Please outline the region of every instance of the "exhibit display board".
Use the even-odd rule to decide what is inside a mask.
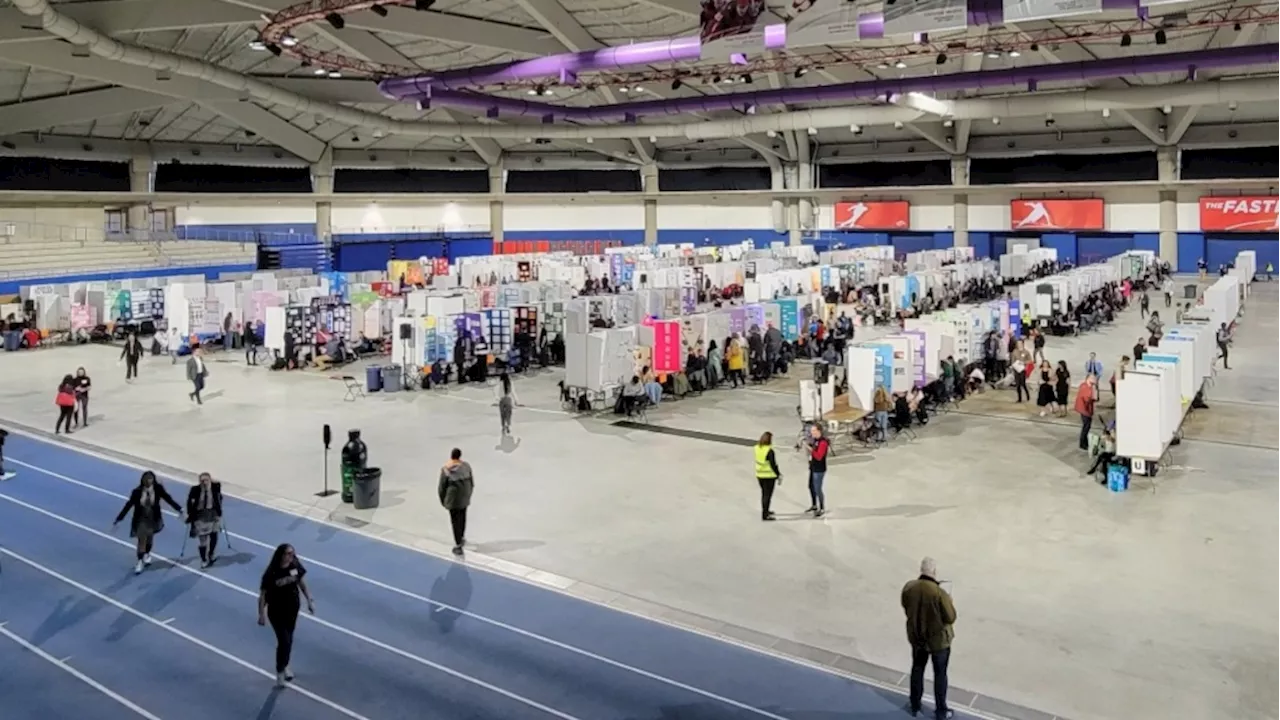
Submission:
[[[846,348],[845,358],[849,405],[854,408],[869,411],[873,409],[874,390],[877,382],[878,355],[875,347],[851,346]]]
[[[1195,376],[1198,380],[1197,386],[1202,385],[1204,380],[1212,375],[1212,364],[1216,359],[1217,346],[1215,334],[1206,326],[1178,325],[1167,329],[1161,343],[1162,348],[1169,343],[1189,343],[1192,348],[1192,366]]]
[[[801,331],[800,324],[800,314],[798,300],[794,298],[789,298],[776,301],[780,317],[778,328],[786,341],[793,341],[799,339]]]
[[[912,339],[912,344],[910,362],[913,386],[922,387],[927,384],[930,368],[927,364],[927,353],[926,348],[927,336],[923,331],[915,330],[906,330],[901,334]],[[936,374],[936,365],[932,372]]]
[[[763,331],[765,327],[765,309],[763,304],[747,304],[744,309],[746,314],[746,329],[749,331],[752,326],[758,327]]]
[[[820,421],[825,414],[834,410],[835,390],[835,383],[833,379],[829,379],[826,383],[819,385],[812,380],[802,379],[799,384],[801,416],[804,421]]]
[[[1116,451],[1119,456],[1134,459],[1158,460],[1163,453],[1164,445],[1162,433],[1161,409],[1163,401],[1161,396],[1162,374],[1158,372],[1149,372],[1135,369],[1125,373],[1117,382],[1116,395]]]
[[[883,342],[876,342],[863,345],[875,351],[875,369],[874,373],[875,385],[884,387],[887,392],[893,392],[894,364],[894,348],[891,344]]]
[[[677,373],[681,371],[682,365],[681,351],[682,347],[680,322],[672,320],[663,321],[659,320],[647,323],[653,334],[652,354],[653,362],[652,370],[656,373]]]

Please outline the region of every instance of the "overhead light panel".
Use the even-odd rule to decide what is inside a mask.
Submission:
[[[1019,51],[1015,49],[1009,52],[1009,56],[1013,58],[1019,58],[1021,55],[1020,51]]]
[[[732,84],[736,81],[731,77],[727,77],[723,79],[723,84]]]
[[[988,51],[986,55],[988,59],[999,59],[1001,55],[1000,51],[994,50]]]
[[[634,93],[644,93],[646,89],[642,86],[636,86],[632,89]]]
[[[943,126],[947,128],[950,128],[954,126],[954,121],[950,119],[947,119],[943,121]]]
[[[316,68],[313,72],[314,75],[319,76],[323,76],[328,74],[328,71],[324,68]]]
[[[1154,38],[1157,45],[1165,45],[1167,42],[1167,36],[1165,30],[1160,29],[1155,32]]]
[[[818,130],[816,128],[810,127],[807,131],[810,136],[815,136],[818,134]]]
[[[1168,105],[1164,105],[1161,109],[1164,115],[1171,114],[1172,110],[1172,106]]]
[[[899,130],[903,129],[904,125],[905,124],[901,121],[895,121],[894,124],[894,128]]]
[[[630,88],[625,86],[623,86],[619,88],[619,92],[625,94],[626,94],[630,92]],[[534,93],[532,94],[536,94],[538,93]]]
[[[281,44],[285,47],[293,47],[298,44],[298,40],[294,36],[285,35],[281,40]]]
[[[370,10],[375,14],[381,17],[387,17],[388,13],[387,9],[381,5],[375,4],[370,7]]]
[[[889,69],[889,65],[884,62],[882,62],[877,65],[877,69],[885,70]]]
[[[1102,116],[1105,120],[1105,118],[1110,118],[1111,114],[1111,112],[1110,108],[1103,108],[1102,111]]]
[[[260,51],[264,51],[267,49],[267,45],[261,40],[256,39],[249,42],[248,46],[251,50]]]
[[[328,72],[328,77],[332,79],[338,79],[342,78],[342,73],[338,70],[332,70]]]
[[[862,135],[863,130],[861,126],[857,124],[852,124],[850,127],[850,131],[855,135]]]
[[[1121,38],[1120,43],[1120,47],[1130,47],[1132,44],[1132,36],[1128,33],[1124,33]]]
[[[902,60],[898,60],[894,65],[895,68],[900,69],[904,69],[907,67],[905,62]]]
[[[777,132],[773,130],[767,130],[766,132],[766,136],[770,138],[774,138],[777,136]]]
[[[991,122],[995,125],[999,125],[1001,121],[999,117],[993,117]]]
[[[797,68],[794,72],[794,77],[797,79],[801,78],[808,73],[808,68],[800,67],[802,68]]]

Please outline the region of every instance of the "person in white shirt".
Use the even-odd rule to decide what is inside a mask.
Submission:
[[[205,385],[205,380],[209,373],[202,356],[202,351],[198,346],[192,348],[191,354],[186,365],[186,371],[187,379],[193,384],[193,391],[188,395],[190,399],[202,405],[201,393]]]

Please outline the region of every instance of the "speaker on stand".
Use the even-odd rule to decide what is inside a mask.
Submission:
[[[816,361],[813,366],[814,375],[813,379],[817,385],[822,386],[828,383],[830,371],[828,363],[821,361]]]
[[[324,449],[324,468],[323,475],[324,481],[323,490],[315,494],[319,497],[328,497],[338,492],[330,489],[328,483],[328,473],[329,469],[328,460],[328,456],[331,444],[332,436],[330,425],[324,424],[322,431],[322,438]]]
[[[410,381],[411,377],[409,365],[409,361],[413,347],[413,326],[409,324],[401,324],[398,329],[402,350],[401,367],[401,390],[412,390]]]

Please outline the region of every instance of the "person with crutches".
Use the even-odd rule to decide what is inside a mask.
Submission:
[[[201,568],[207,568],[213,564],[216,558],[218,535],[221,530],[223,510],[221,484],[214,481],[208,472],[200,473],[198,483],[190,488],[186,502],[186,510],[189,527],[188,537],[198,538]]]

